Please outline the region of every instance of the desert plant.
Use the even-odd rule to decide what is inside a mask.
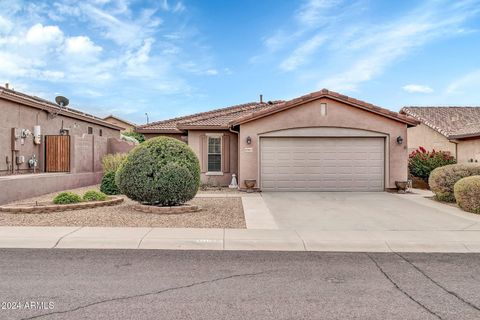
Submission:
[[[104,174],[105,173],[112,172],[116,172],[121,163],[123,162],[127,155],[128,154],[121,153],[118,153],[114,154],[109,154],[105,155],[102,159],[102,165]]]
[[[110,195],[116,195],[120,194],[120,191],[117,186],[115,180],[115,171],[111,171],[106,173],[105,173],[101,181],[100,190],[102,192],[105,194]]]
[[[455,183],[461,179],[467,177],[475,175],[480,175],[480,165],[464,164],[453,164],[434,169],[431,173],[429,179],[429,184],[431,189],[435,194],[435,198],[440,201],[455,202],[454,187]]]
[[[77,194],[70,192],[61,192],[53,199],[53,203],[58,204],[67,204],[78,203],[82,201],[82,198]]]
[[[165,137],[159,137],[150,139],[134,148],[128,155],[117,171],[115,181],[121,193],[134,200],[147,204],[169,206],[182,204],[193,198],[198,190],[200,182],[200,169],[198,158],[188,145],[176,139]]]
[[[144,135],[140,133],[132,131],[127,131],[129,132],[123,132],[122,134],[125,136],[131,137],[135,139],[140,143],[142,143],[146,140]]]
[[[472,176],[460,179],[454,186],[454,193],[456,201],[460,208],[466,211],[474,213],[480,214],[480,175]]]
[[[83,201],[104,201],[107,199],[107,195],[105,193],[94,190],[88,190],[90,191],[86,191],[83,196]]]
[[[438,167],[441,167],[446,165],[455,164],[456,162],[455,158],[451,156],[449,152],[432,150],[431,152],[422,147],[417,148],[419,149],[413,151],[409,156],[408,166],[410,174],[414,176],[422,179],[427,182],[431,172]]]

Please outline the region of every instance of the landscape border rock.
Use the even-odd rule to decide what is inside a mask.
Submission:
[[[177,206],[160,206],[137,204],[133,206],[133,210],[139,211],[144,213],[165,214],[182,214],[196,212],[200,211],[201,209],[199,206],[186,204]]]
[[[22,214],[26,213],[30,214],[49,213],[66,211],[71,210],[79,210],[83,209],[99,207],[108,206],[112,206],[120,203],[125,200],[121,197],[113,197],[113,196],[103,201],[96,201],[84,202],[69,204],[52,204],[54,203],[46,204],[22,204],[8,205],[0,206],[0,212],[11,213],[18,213]]]

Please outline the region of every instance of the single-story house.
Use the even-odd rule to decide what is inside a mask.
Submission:
[[[234,172],[238,177],[240,187],[245,188],[245,180],[256,180],[256,187],[264,191],[382,191],[387,188],[395,188],[395,180],[407,180],[407,128],[418,124],[416,119],[337,93],[324,89],[289,101],[253,102],[181,117],[150,123],[137,127],[136,131],[150,138],[156,136],[174,137],[188,143],[197,155],[201,164],[202,182],[228,186]]]
[[[455,157],[459,163],[474,162],[480,162],[480,107],[429,107],[409,106],[401,109],[400,113],[413,117],[421,123],[415,127],[411,127],[407,130],[408,140],[408,148],[410,152],[421,146],[428,150],[448,151]]]
[[[101,158],[108,153],[114,153],[125,149],[126,143],[132,148],[133,144],[120,140],[120,132],[121,128],[98,117],[30,95],[13,90],[6,87],[0,87],[0,159],[0,191],[0,204],[15,200],[70,188],[91,185],[99,182],[102,175]]]
[[[136,125],[136,124],[126,120],[113,115],[110,115],[102,119],[107,122],[115,125],[122,128],[121,132],[133,131]]]

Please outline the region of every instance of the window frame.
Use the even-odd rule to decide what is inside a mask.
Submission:
[[[207,166],[206,171],[206,175],[223,175],[223,167],[222,163],[223,159],[223,134],[206,134],[207,139],[206,154],[206,162]],[[209,155],[220,155],[220,167],[219,171],[211,171],[209,167]],[[218,153],[211,153],[209,148],[210,144],[210,138],[213,138],[220,139],[220,152]]]

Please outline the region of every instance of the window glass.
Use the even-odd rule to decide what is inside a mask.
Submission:
[[[221,137],[209,137],[208,140],[208,171],[211,172],[220,172],[221,170]]]

